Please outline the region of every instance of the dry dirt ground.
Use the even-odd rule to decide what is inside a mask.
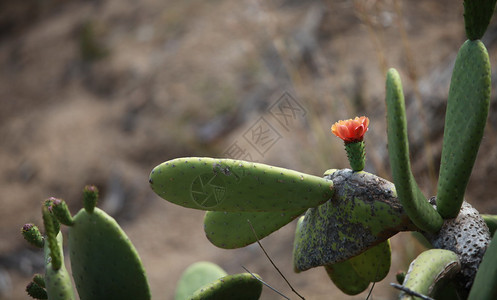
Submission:
[[[201,260],[215,261],[230,273],[242,272],[242,264],[294,300],[293,295],[256,245],[232,251],[215,248],[204,237],[202,225],[203,212],[178,207],[159,198],[148,188],[148,174],[155,165],[179,156],[241,157],[319,175],[326,169],[348,167],[341,143],[328,130],[334,121],[366,113],[371,119],[371,128],[366,139],[368,155],[367,170],[390,179],[387,157],[383,98],[384,76],[387,67],[396,67],[403,77],[408,103],[415,171],[427,194],[434,193],[434,179],[440,155],[440,140],[450,64],[464,39],[462,20],[462,1],[403,1],[399,0],[355,1],[190,1],[125,0],[7,2],[0,4],[0,180],[0,299],[28,299],[23,290],[33,272],[41,272],[41,253],[29,247],[19,235],[20,227],[27,222],[41,223],[40,202],[51,195],[65,199],[74,214],[81,206],[81,190],[85,184],[95,184],[101,189],[101,206],[118,220],[136,246],[147,271],[154,299],[172,299],[176,283],[181,273],[189,264]],[[308,299],[366,299],[367,292],[349,298],[335,288],[321,268],[298,274],[292,272],[291,253],[294,222],[261,242],[296,289]],[[466,198],[482,211],[497,214],[493,191],[496,182],[495,147],[496,114],[492,109],[480,156]],[[393,238],[393,266],[388,277],[374,287],[372,299],[393,299],[395,292],[389,285],[398,269],[404,269],[421,248],[407,233]],[[261,123],[272,126],[273,135],[262,148],[250,143],[249,133]],[[295,114],[283,119],[273,111],[279,101],[291,101]],[[262,299],[281,299],[265,288]],[[490,48],[491,61],[495,64],[496,51]]]

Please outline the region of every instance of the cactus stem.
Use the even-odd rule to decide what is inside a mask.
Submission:
[[[86,185],[83,191],[83,198],[84,206],[85,210],[89,213],[93,212],[96,206],[98,198],[98,188],[92,185]]]
[[[52,266],[52,270],[57,270],[61,268],[62,262],[60,250],[58,246],[57,239],[58,230],[56,231],[54,224],[55,220],[49,211],[48,207],[44,204],[42,207],[42,215],[46,233],[47,237],[48,246],[50,250],[50,254]]]

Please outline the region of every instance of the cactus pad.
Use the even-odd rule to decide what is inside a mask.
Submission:
[[[411,222],[397,198],[393,184],[381,178],[366,172],[354,172],[347,169],[329,172],[328,178],[334,182],[335,194],[330,201],[318,207],[307,210],[305,217],[297,228],[294,246],[294,267],[296,271],[302,271],[315,267],[338,263],[358,255],[373,246],[385,241],[399,231],[416,230],[416,226]]]
[[[257,241],[257,238],[262,239],[290,222],[305,212],[305,209],[301,210],[281,212],[214,212],[210,211],[206,213],[204,220],[204,229],[207,237],[211,243],[218,247],[228,249],[241,248]],[[253,231],[250,226],[252,223]],[[247,221],[250,220],[250,225]],[[254,230],[257,236],[254,235]]]
[[[211,211],[294,211],[317,206],[331,198],[333,191],[333,184],[330,180],[282,168],[238,160],[191,157],[189,158],[179,158],[165,162],[153,169],[149,180],[152,188],[159,196],[171,202],[185,207]]]
[[[391,263],[391,251],[390,244],[389,240],[381,243],[352,258],[349,260],[352,266],[357,272],[361,277],[371,282],[378,282],[384,279],[387,275],[390,269]]]
[[[197,290],[203,286],[212,282],[218,279],[227,275],[227,273],[219,266],[211,262],[201,261],[202,262],[197,262],[189,266],[183,273],[179,281],[176,289],[175,300],[186,300],[190,298],[194,293]]]
[[[491,75],[489,57],[486,49],[482,42],[478,41],[466,41],[460,48],[455,64],[450,86],[446,114],[443,143],[437,197],[437,210],[443,218],[448,219],[456,217],[462,204],[465,191],[476,157],[482,137],[488,113],[491,88]]]
[[[260,298],[263,284],[249,273],[240,273],[242,274],[228,275],[202,287],[196,291],[190,299],[193,300],[229,300],[233,299],[246,300],[256,300]],[[259,277],[258,275],[254,274],[255,276]]]
[[[464,0],[464,17],[466,33],[467,38],[471,40],[476,40],[482,38],[489,24],[495,8],[496,0]]]
[[[325,269],[328,275],[335,285],[343,292],[348,295],[356,295],[366,290],[370,283],[370,281],[365,279],[358,274],[356,270],[352,266],[350,260],[346,260],[335,264],[325,266]]]
[[[417,184],[411,171],[407,133],[407,124],[403,91],[399,73],[394,69],[390,69],[387,74],[386,87],[387,119],[388,145],[389,155],[393,178],[399,199],[410,218],[414,224],[424,231],[435,232],[442,226],[443,221],[440,215],[436,212],[423,195]]]
[[[442,283],[442,279],[448,279],[454,277],[459,271],[461,267],[458,256],[452,251],[441,249],[430,249],[420,254],[411,264],[404,280],[403,285],[409,289],[418,293],[429,296],[434,293],[438,283]],[[412,299],[410,295],[407,295],[402,292],[399,299]]]
[[[82,300],[89,299],[93,300],[104,299],[150,299],[150,293],[144,269],[133,245],[114,219],[98,208],[94,208],[92,214],[83,208],[74,217],[74,224],[69,229],[69,250],[73,275],[79,295]]]
[[[52,249],[48,244],[52,241],[48,238],[44,249],[45,255],[45,284],[47,295],[50,300],[71,300],[76,299],[74,293],[72,284],[70,276],[64,264],[63,253],[63,239],[62,234],[63,233],[59,232],[56,237],[57,245],[56,244],[57,250],[60,254],[61,264],[58,269],[54,269],[52,265],[51,250]]]

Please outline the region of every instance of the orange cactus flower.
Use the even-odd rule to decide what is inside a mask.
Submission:
[[[346,144],[350,143],[361,142],[363,139],[364,135],[368,129],[369,121],[367,117],[363,116],[361,117],[357,117],[353,119],[345,120],[341,120],[335,123],[331,128],[332,133],[343,140]]]

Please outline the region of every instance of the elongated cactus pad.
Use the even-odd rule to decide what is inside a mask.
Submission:
[[[234,299],[245,300],[257,300],[261,296],[263,284],[249,273],[240,273],[242,274],[228,275],[204,286],[195,292],[190,299],[193,300],[230,300]],[[254,275],[260,278],[256,273]]]
[[[360,276],[358,272],[352,267],[350,260],[346,260],[335,264],[329,265],[324,266],[327,273],[329,277],[335,285],[337,287],[343,292],[348,295],[356,295],[362,292],[368,288],[370,281]]]
[[[204,219],[204,230],[207,237],[211,243],[218,247],[226,249],[231,249],[244,247],[257,241],[257,238],[262,239],[290,222],[305,212],[305,209],[293,211],[277,212],[207,212]],[[252,223],[253,231],[250,226]]]
[[[69,250],[73,275],[79,295],[81,300],[118,299],[150,299],[151,295],[144,270],[137,252],[125,233],[114,219],[98,208],[94,208],[92,214],[82,208],[73,218],[74,223],[69,229]]]
[[[297,272],[306,270],[314,267],[332,264],[343,261],[360,254],[373,246],[383,242],[400,231],[417,230],[417,228],[410,220],[396,196],[394,185],[386,180],[366,172],[354,172],[348,169],[333,171],[329,171],[326,177],[334,182],[335,194],[330,201],[318,207],[307,210],[305,217],[297,229],[294,245],[293,255],[294,259],[294,267]]]
[[[466,34],[467,38],[471,40],[476,40],[482,38],[489,24],[495,8],[496,0],[464,0],[464,15]]]
[[[387,74],[386,86],[387,119],[388,147],[389,155],[393,178],[399,199],[410,218],[414,224],[424,231],[435,232],[441,227],[443,221],[439,214],[436,212],[423,195],[416,182],[412,173],[410,165],[409,150],[407,130],[407,124],[403,91],[399,73],[394,69],[390,69]]]
[[[443,283],[442,279],[449,279],[455,276],[460,269],[460,264],[458,256],[452,251],[440,249],[430,249],[420,254],[411,264],[402,285],[411,290],[427,296],[432,296],[438,283]],[[411,295],[408,295],[401,291],[400,299],[412,299]]]
[[[151,188],[161,197],[171,202],[185,207],[211,211],[294,211],[317,206],[331,198],[333,191],[333,184],[330,180],[282,168],[238,160],[190,157],[176,159],[165,162],[154,168],[150,175]]]
[[[443,218],[447,219],[456,217],[461,206],[466,188],[477,154],[484,130],[488,113],[491,88],[491,74],[489,58],[485,46],[479,41],[466,41],[461,47],[457,56],[451,81],[447,107],[439,179],[437,197],[437,210]]]
[[[219,266],[211,262],[204,261],[200,261],[193,264],[188,267],[183,273],[179,281],[176,289],[175,300],[185,300],[189,299],[197,290],[205,285],[215,281],[216,280],[227,275],[227,273]]]
[[[497,299],[497,235],[494,235],[480,265],[468,298],[469,300],[490,299]]]
[[[60,254],[61,264],[58,269],[54,269],[52,265],[51,250],[49,244],[51,240],[47,239],[44,250],[45,256],[45,285],[48,299],[53,300],[71,300],[76,299],[75,297],[73,288],[70,276],[64,264],[63,253],[63,239],[62,234],[63,233],[59,232],[56,237],[57,245],[57,250]]]

